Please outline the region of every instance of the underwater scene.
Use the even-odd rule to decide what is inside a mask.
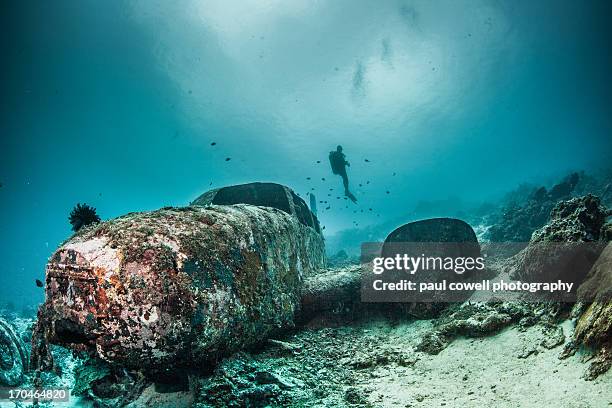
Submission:
[[[612,2],[601,0],[383,0],[379,1],[249,0],[60,0],[3,2],[0,125],[0,407],[177,407],[612,407],[612,51]]]

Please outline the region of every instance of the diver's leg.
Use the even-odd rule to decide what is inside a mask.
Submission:
[[[356,197],[349,191],[348,175],[347,177],[346,171],[345,171],[341,173],[341,175],[343,179],[343,183],[345,190],[345,196],[355,203],[357,202],[357,201]]]
[[[348,184],[349,186],[348,177],[346,171],[345,171],[341,173],[341,176],[343,180],[343,183],[345,191],[345,195],[348,195],[349,193]]]

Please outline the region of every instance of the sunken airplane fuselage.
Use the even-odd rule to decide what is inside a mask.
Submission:
[[[156,372],[171,367],[201,366],[222,356],[261,341],[278,329],[291,326],[300,303],[300,289],[304,278],[325,265],[324,244],[316,218],[301,199],[287,187],[269,183],[255,183],[214,190],[198,198],[190,207],[166,208],[151,212],[133,213],[84,229],[72,237],[57,249],[47,265],[45,302],[39,317],[48,341],[124,366]]]

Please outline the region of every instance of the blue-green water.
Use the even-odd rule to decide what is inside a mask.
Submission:
[[[603,167],[612,156],[610,68],[609,2],[551,1],[388,1],[382,2],[240,1],[185,2],[153,1],[112,2],[76,1],[43,2],[21,1],[3,5],[3,17],[0,142],[0,303],[29,304],[41,301],[44,292],[33,284],[35,278],[43,279],[45,261],[57,245],[71,233],[66,216],[78,201],[95,206],[103,218],[170,205],[184,205],[208,188],[249,181],[274,181],[289,185],[303,196],[312,190],[319,200],[331,201],[330,209],[319,214],[327,236],[359,224],[360,228],[406,217],[419,201],[451,198],[478,203],[498,196],[523,182],[547,182],[571,170]],[[355,206],[340,199],[341,180],[330,172],[326,154],[341,143],[351,164],[348,175],[359,204]]]

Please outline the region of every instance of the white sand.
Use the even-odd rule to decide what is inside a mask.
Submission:
[[[536,326],[523,332],[510,328],[494,336],[476,339],[457,339],[438,355],[434,356],[419,353],[420,360],[412,367],[385,366],[375,370],[373,378],[364,378],[360,386],[371,390],[368,399],[377,407],[434,407],[438,406],[455,407],[602,407],[612,406],[612,372],[607,373],[592,381],[586,381],[580,377],[587,367],[579,354],[564,360],[557,359],[563,346],[548,350],[538,344],[543,336],[540,327]],[[522,360],[517,357],[526,348],[536,348],[537,352]],[[566,338],[571,331],[571,324],[568,320],[563,326]]]

